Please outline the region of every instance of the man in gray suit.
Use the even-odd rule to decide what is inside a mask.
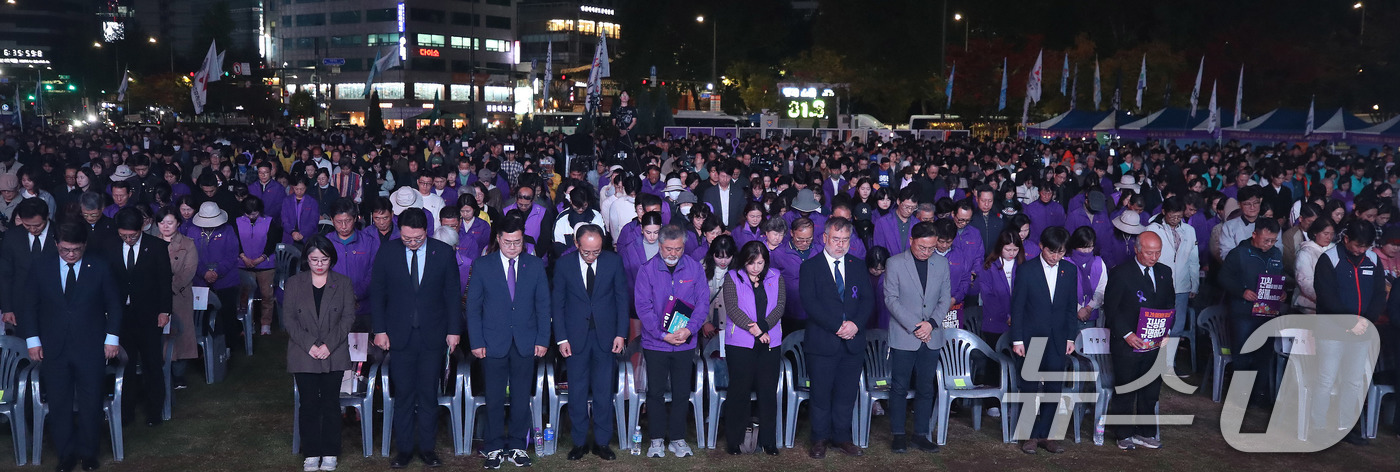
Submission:
[[[935,253],[936,239],[934,222],[920,222],[911,229],[909,249],[889,258],[884,283],[885,303],[891,315],[888,332],[891,379],[889,394],[889,413],[893,438],[891,448],[894,453],[907,452],[905,425],[907,395],[912,374],[918,383],[915,387],[914,425],[915,433],[912,441],[919,450],[938,453],[939,447],[929,439],[935,388],[935,373],[939,360],[939,349],[942,343],[941,322],[951,305],[949,264],[946,258]]]

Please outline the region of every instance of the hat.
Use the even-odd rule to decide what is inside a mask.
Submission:
[[[1122,175],[1119,183],[1114,184],[1115,189],[1121,190],[1126,189],[1130,189],[1136,192],[1140,192],[1140,186],[1132,175]]]
[[[679,178],[672,178],[667,180],[666,185],[663,191],[666,192],[675,191],[679,191],[684,189],[682,182]]]
[[[1386,227],[1383,232],[1381,240],[1378,242],[1382,245],[1389,244],[1400,245],[1400,228],[1394,227]]]
[[[134,172],[126,165],[118,165],[110,179],[112,182],[123,181],[135,176]]]
[[[1134,211],[1126,210],[1111,222],[1117,230],[1130,234],[1137,235],[1145,231],[1146,228],[1140,224],[1140,214]]]
[[[14,191],[18,189],[18,178],[13,174],[0,174],[0,191]]]
[[[192,219],[192,223],[196,226],[202,228],[216,228],[225,224],[228,222],[228,214],[223,210],[215,202],[209,201],[201,204],[198,212]]]
[[[403,187],[392,193],[390,197],[393,214],[398,215],[408,208],[422,208],[422,198],[420,193],[416,190],[410,187]]]
[[[678,196],[676,200],[677,205],[692,204],[698,203],[698,199],[696,197],[693,192],[687,191],[681,191]]]
[[[820,210],[820,205],[815,199],[813,191],[809,189],[803,189],[798,192],[796,197],[791,204],[792,209],[803,212],[814,212]]]
[[[484,168],[478,171],[478,176],[481,181],[488,183],[494,183],[496,176],[496,172],[489,169]]]
[[[443,165],[443,156],[434,154],[429,159],[429,165]]]
[[[1085,200],[1089,210],[1095,214],[1103,212],[1105,209],[1105,195],[1101,192],[1097,190],[1093,190],[1087,195]]]

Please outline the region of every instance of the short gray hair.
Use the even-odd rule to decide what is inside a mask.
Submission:
[[[687,237],[687,233],[685,229],[676,224],[667,224],[660,229],[660,241],[673,241],[678,239],[684,241]]]
[[[80,208],[87,211],[98,210],[103,208],[105,203],[105,199],[103,195],[92,191],[83,193],[79,198]]]

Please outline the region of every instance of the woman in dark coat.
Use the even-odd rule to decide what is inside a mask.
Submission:
[[[352,368],[348,343],[348,335],[354,322],[356,308],[352,282],[347,276],[331,271],[338,254],[326,236],[317,235],[309,238],[305,249],[307,270],[288,279],[285,284],[284,321],[290,336],[287,357],[288,371],[293,373],[300,397],[299,414],[301,451],[305,456],[305,470],[334,470],[341,447],[341,422],[339,402],[340,386],[343,372]]]

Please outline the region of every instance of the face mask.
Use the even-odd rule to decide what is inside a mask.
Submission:
[[[680,192],[678,191],[669,191],[665,193],[668,199],[673,201],[677,199]]]
[[[680,213],[684,216],[689,216],[690,213],[692,208],[692,205],[688,204],[686,205],[682,205],[680,208]]]

